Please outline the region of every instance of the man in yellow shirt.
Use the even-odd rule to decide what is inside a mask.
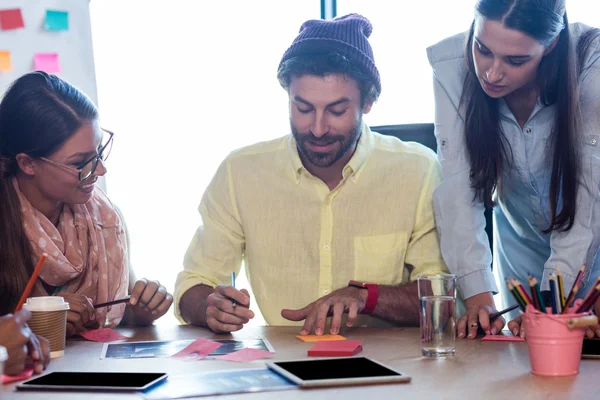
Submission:
[[[419,325],[419,304],[415,279],[421,274],[448,272],[441,256],[434,220],[432,195],[441,178],[439,165],[433,152],[416,143],[407,143],[372,132],[362,121],[362,116],[370,111],[381,90],[380,80],[368,39],[373,27],[365,17],[353,14],[329,21],[313,20],[304,23],[298,36],[284,55],[279,66],[278,78],[289,95],[291,134],[275,140],[250,146],[232,153],[222,163],[204,195],[199,208],[203,221],[192,240],[184,261],[184,269],[178,276],[175,293],[176,314],[182,322],[209,327],[216,332],[237,331],[253,317],[248,292],[228,285],[231,272],[238,272],[244,260],[257,303],[267,322],[272,325],[304,324],[300,334],[324,334],[327,317],[332,316],[330,333],[338,333],[345,318],[346,325]]]

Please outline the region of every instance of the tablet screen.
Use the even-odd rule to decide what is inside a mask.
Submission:
[[[78,389],[92,389],[96,388],[100,389],[125,390],[142,390],[153,384],[158,382],[166,378],[168,374],[160,373],[117,373],[95,372],[53,372],[20,384],[20,388],[50,388],[63,389],[67,388]]]
[[[385,367],[364,357],[356,358],[325,359],[317,360],[300,361],[284,362],[274,362],[274,364],[296,376],[303,381],[348,379],[359,378],[390,377],[395,377],[402,376],[401,374]]]

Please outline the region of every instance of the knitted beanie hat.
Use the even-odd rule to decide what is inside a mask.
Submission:
[[[375,64],[372,49],[368,39],[372,32],[372,26],[368,19],[358,14],[350,14],[331,20],[309,20],[302,24],[299,34],[284,54],[278,67],[287,60],[295,56],[332,51],[335,51],[347,57],[367,75],[372,79],[378,93],[381,92],[380,76]]]

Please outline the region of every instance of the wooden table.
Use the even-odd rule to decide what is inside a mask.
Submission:
[[[400,384],[305,390],[296,390],[220,396],[224,399],[254,400],[259,399],[277,400],[284,399],[447,399],[575,399],[598,398],[600,387],[600,361],[582,360],[579,375],[565,378],[547,378],[534,376],[530,371],[527,347],[525,343],[486,342],[478,340],[457,340],[457,350],[454,358],[433,360],[420,358],[419,336],[418,328],[371,329],[367,328],[355,328],[342,333],[349,339],[362,340],[364,349],[361,354],[386,364],[412,377],[412,383]],[[189,362],[172,359],[139,359],[99,360],[102,344],[77,339],[68,341],[65,357],[53,360],[47,371],[118,371],[167,372],[171,376],[228,369],[264,368],[263,359],[244,364],[212,360]],[[272,359],[280,360],[306,358],[307,350],[312,344],[302,342],[295,338],[299,328],[279,327],[248,327],[232,335],[215,335],[202,328],[171,326],[161,326],[137,329],[119,328],[119,332],[132,337],[131,341],[195,339],[199,337],[208,338],[235,338],[240,339],[267,338],[278,353]],[[43,400],[62,399],[66,400],[141,399],[138,395],[53,392],[16,392],[14,384],[6,386],[0,396],[1,400]]]

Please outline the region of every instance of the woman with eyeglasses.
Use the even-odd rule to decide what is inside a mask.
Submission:
[[[127,239],[124,223],[117,209],[96,185],[98,178],[107,173],[104,163],[110,152],[114,134],[100,128],[97,108],[87,96],[60,78],[40,71],[24,75],[14,82],[5,94],[0,104],[0,315],[13,312],[40,255],[46,253],[47,259],[31,296],[57,295],[64,297],[70,306],[66,335],[70,336],[86,330],[125,323],[146,325],[168,312],[173,297],[157,281],[137,280],[128,263]],[[130,302],[94,309],[94,305],[124,298],[131,294]]]
[[[534,277],[548,291],[550,278],[560,270],[567,294],[582,266],[586,265],[583,282],[588,284],[578,292],[582,297],[600,274],[600,257],[596,257],[600,244],[600,37],[598,30],[580,23],[569,24],[564,0],[478,0],[475,7],[475,17],[469,31],[446,39],[428,49],[428,56],[434,72],[435,124],[439,158],[445,178],[434,193],[434,206],[443,256],[450,270],[454,272],[469,310],[457,321],[458,336],[474,338],[479,326],[488,333],[497,334],[506,322],[501,318],[490,324],[489,314],[496,310],[492,294],[500,289],[505,307],[517,302],[508,292],[505,279],[515,277],[527,288],[529,275]],[[485,231],[484,206],[493,207],[494,227],[493,265],[501,280],[498,288],[491,270],[492,256]],[[508,326],[514,335],[525,335],[520,317],[515,312]],[[600,334],[600,324],[587,332],[588,337]]]

